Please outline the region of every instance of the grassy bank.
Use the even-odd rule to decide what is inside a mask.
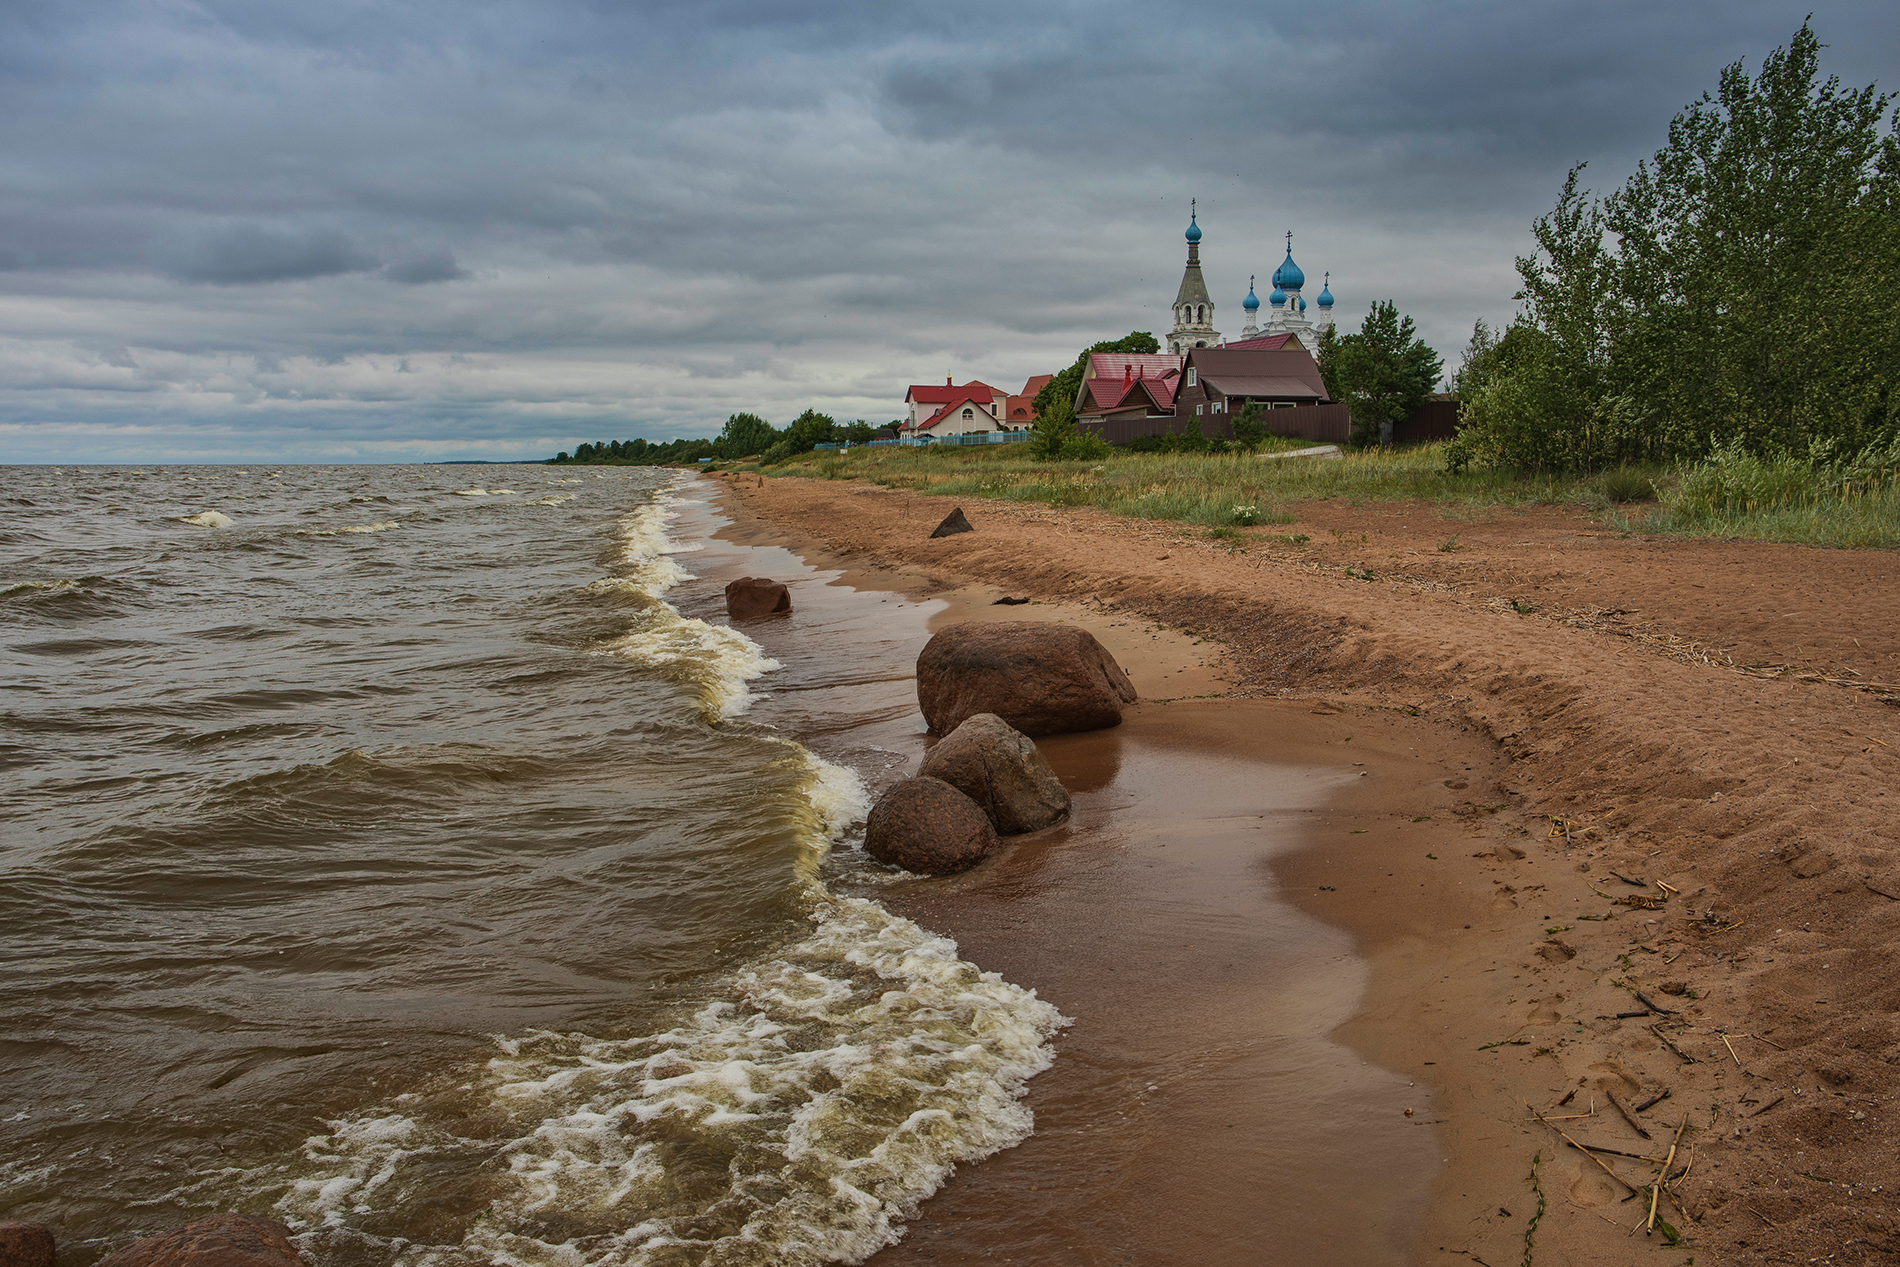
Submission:
[[[1349,451],[1338,461],[1225,454],[1117,454],[1093,463],[1045,461],[1030,457],[1024,444],[867,448],[839,452],[811,452],[777,465],[744,464],[767,474],[871,481],[884,487],[1036,503],[1057,507],[1090,506],[1131,518],[1214,528],[1294,522],[1293,506],[1310,501],[1411,501],[1435,505],[1451,516],[1497,506],[1568,505],[1596,514],[1612,530],[1643,534],[1746,538],[1831,546],[1892,548],[1900,545],[1900,488],[1890,482],[1856,489],[1831,488],[1824,481],[1788,488],[1776,505],[1722,505],[1700,494],[1696,471],[1636,467],[1587,476],[1524,475],[1493,471],[1447,472],[1440,443],[1396,450]],[[1276,441],[1268,453],[1302,447],[1302,441]]]
[[[885,487],[1066,506],[1094,506],[1118,515],[1210,527],[1293,521],[1290,506],[1305,501],[1425,501],[1451,510],[1517,504],[1571,504],[1602,509],[1611,504],[1602,478],[1524,477],[1485,472],[1447,473],[1440,444],[1397,450],[1349,451],[1337,461],[1224,454],[1118,454],[1096,462],[1050,462],[1029,457],[1026,444],[976,447],[869,448],[804,455],[797,460],[762,468],[766,474],[867,480]],[[1300,442],[1286,442],[1264,453],[1303,447]]]

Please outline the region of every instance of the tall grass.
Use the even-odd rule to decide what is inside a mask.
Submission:
[[[1341,459],[1266,458],[1243,454],[1132,454],[1121,450],[1095,463],[1035,460],[1023,444],[870,448],[811,454],[764,470],[769,473],[872,481],[885,487],[1067,507],[1089,506],[1134,519],[1173,522],[1213,529],[1292,522],[1296,504],[1320,501],[1416,501],[1435,505],[1453,518],[1497,506],[1568,505],[1597,513],[1617,531],[1769,540],[1847,547],[1900,546],[1900,447],[1839,458],[1821,450],[1805,459],[1763,460],[1730,450],[1690,467],[1627,466],[1591,476],[1525,475],[1491,469],[1448,472],[1442,443],[1399,449],[1348,450]],[[1655,502],[1643,511],[1626,504]]]
[[[1900,547],[1900,440],[1851,455],[1837,455],[1829,445],[1817,445],[1805,456],[1786,454],[1763,457],[1735,446],[1718,448],[1709,458],[1685,468],[1673,488],[1663,495],[1660,509],[1640,517],[1612,516],[1622,530],[1781,541],[1861,548]]]
[[[1122,516],[1211,527],[1291,521],[1290,505],[1313,501],[1424,501],[1455,507],[1531,504],[1607,505],[1601,481],[1585,478],[1511,476],[1492,471],[1447,472],[1441,444],[1396,450],[1349,451],[1340,459],[1266,458],[1243,454],[1131,454],[1120,452],[1096,462],[1043,461],[1030,457],[1024,444],[979,447],[861,448],[766,468],[768,473],[863,479],[894,488],[1064,506],[1093,506]]]

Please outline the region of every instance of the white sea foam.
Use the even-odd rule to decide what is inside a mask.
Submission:
[[[294,529],[294,535],[323,536],[330,536],[346,534],[364,534],[377,533],[400,527],[400,521],[385,521],[371,524],[351,526],[334,529]]]
[[[521,1132],[504,1142],[467,1140],[403,1111],[339,1122],[305,1146],[316,1172],[294,1181],[278,1207],[303,1228],[344,1227],[385,1209],[434,1155],[477,1148],[494,1157],[488,1210],[457,1246],[390,1245],[399,1267],[459,1262],[507,1263],[522,1267],[638,1267],[657,1263],[791,1264],[856,1263],[899,1238],[901,1226],[956,1168],[1022,1141],[1034,1125],[1020,1098],[1025,1082],[1053,1060],[1047,1041],[1064,1020],[1049,1003],[958,958],[955,944],[867,900],[833,894],[816,879],[804,879],[811,931],[797,941],[734,975],[720,996],[664,1032],[621,1041],[543,1032],[503,1041],[472,1090],[491,1113],[505,1114]],[[798,749],[809,768],[797,814],[814,857],[864,816],[867,797],[857,775]],[[713,1173],[694,1157],[721,1159]],[[709,1203],[709,1180],[726,1189]]]
[[[179,517],[179,522],[209,528],[228,528],[234,526],[234,521],[229,517],[215,510],[210,510],[193,515]]]
[[[729,718],[743,711],[751,699],[747,683],[781,667],[754,642],[733,629],[682,616],[661,598],[671,588],[694,577],[669,556],[681,549],[666,534],[666,525],[677,516],[665,497],[637,508],[621,519],[619,564],[625,575],[595,582],[588,588],[597,595],[619,591],[652,600],[636,627],[603,645],[601,651],[682,674],[692,682],[713,716]]]
[[[514,495],[514,490],[502,488],[495,489],[479,488],[470,488],[461,490],[456,490],[455,495],[471,497],[478,497],[508,495]]]
[[[457,1112],[429,1114],[423,1095],[405,1095],[382,1111],[331,1123],[329,1133],[312,1138],[277,1207],[314,1246],[331,1230],[361,1240],[360,1222],[402,1209],[449,1157],[482,1157],[484,1211],[456,1244],[378,1240],[392,1267],[504,1264],[514,1267],[632,1267],[857,1263],[899,1238],[902,1225],[955,1169],[1026,1139],[1034,1121],[1021,1100],[1026,1081],[1051,1063],[1050,1037],[1066,1021],[1048,1002],[959,958],[956,945],[866,899],[832,893],[820,878],[824,856],[863,820],[870,800],[860,775],[782,739],[780,743],[803,770],[785,805],[801,844],[793,878],[809,921],[805,934],[709,987],[705,1001],[661,1032],[624,1040],[547,1032],[496,1038],[497,1056],[456,1091]],[[596,583],[596,594],[623,593],[649,620],[608,650],[684,671],[723,713],[748,681],[776,666],[742,633],[682,617],[659,597],[687,574],[669,559],[664,500],[622,521],[621,577]],[[489,1124],[478,1139],[456,1133],[476,1120]]]
[[[576,494],[566,493],[553,495],[533,500],[527,504],[550,506],[558,505],[575,499]]]

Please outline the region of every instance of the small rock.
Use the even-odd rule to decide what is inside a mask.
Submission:
[[[1025,597],[1003,597],[993,601],[992,605],[1000,605],[1011,606],[1028,604],[1031,600]]]
[[[960,507],[954,509],[938,526],[930,535],[932,539],[975,531]]]
[[[1016,729],[1031,736],[1094,730],[1119,725],[1122,706],[1137,699],[1135,689],[1114,659],[1088,631],[1061,623],[1024,621],[992,622],[970,621],[949,626],[932,637],[917,660],[918,703],[932,731],[943,736],[977,713],[993,713]]]
[[[1661,982],[1658,988],[1663,993],[1674,996],[1683,996],[1687,991],[1688,987],[1686,982],[1679,980]]]
[[[0,1222],[0,1267],[52,1267],[55,1257],[55,1241],[52,1231],[43,1225],[26,1222]]]
[[[1523,859],[1527,856],[1526,851],[1502,842],[1494,849],[1494,856],[1501,861],[1509,862]]]
[[[725,593],[728,615],[735,620],[751,620],[774,614],[789,613],[792,607],[788,589],[785,585],[765,578],[742,577],[728,584]]]
[[[96,1267],[303,1267],[297,1248],[290,1242],[288,1228],[279,1222],[235,1213],[192,1222],[169,1232],[137,1240],[102,1259]]]
[[[999,835],[1012,835],[1040,830],[1059,821],[1069,811],[1070,796],[1031,739],[992,713],[981,713],[967,719],[929,751],[920,767],[920,775],[939,779],[960,790],[985,811]]]
[[[880,862],[922,874],[939,875],[963,871],[994,853],[1001,845],[995,830],[984,810],[962,792],[935,777],[913,777],[897,783],[881,796],[867,816],[865,850]]]

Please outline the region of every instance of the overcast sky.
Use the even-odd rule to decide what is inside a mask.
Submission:
[[[1393,298],[1453,367],[1476,317],[1507,321],[1531,218],[1551,207],[1567,167],[1588,159],[1592,186],[1610,188],[1665,140],[1668,120],[1731,63],[1785,44],[1812,4],[1826,71],[1899,89],[1900,27],[1892,1],[1668,3],[1059,4],[920,2],[469,0],[8,0],[0,20],[0,461],[365,461],[544,457],[584,440],[709,434],[742,408],[782,425],[809,405],[843,419],[899,417],[906,384],[976,377],[1014,391],[1095,340],[1168,327],[1190,197],[1198,197],[1217,328],[1236,338],[1249,274],[1270,275],[1289,229],[1313,294],[1329,269],[1341,324],[1354,329],[1372,300]]]

